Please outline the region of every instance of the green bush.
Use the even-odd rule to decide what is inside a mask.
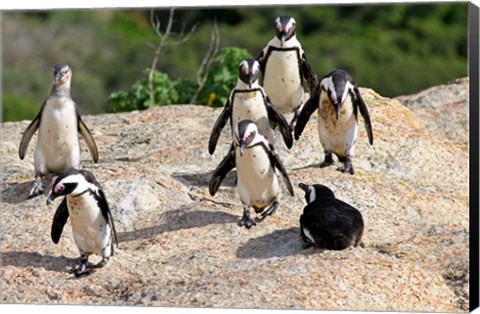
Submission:
[[[155,70],[153,74],[153,79],[154,101],[150,100],[149,93],[148,80],[149,68],[144,71],[144,78],[134,83],[129,91],[121,91],[113,93],[109,96],[108,101],[110,106],[109,111],[116,112],[138,110],[142,110],[150,107],[174,104],[186,104],[191,103],[193,97],[200,85],[187,79],[180,78],[174,81],[169,78],[167,74]],[[236,84],[238,73],[238,67],[241,61],[252,56],[244,49],[228,47],[222,49],[215,58],[211,68],[209,70],[206,82],[199,94],[195,104],[217,107],[223,106],[227,100],[231,91]]]

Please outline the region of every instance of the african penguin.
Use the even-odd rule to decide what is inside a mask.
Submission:
[[[356,143],[358,127],[358,110],[362,114],[370,145],[373,145],[373,132],[368,109],[360,93],[351,76],[345,70],[337,69],[325,76],[317,87],[311,98],[307,101],[300,114],[295,129],[295,138],[298,140],[302,132],[312,113],[318,108],[318,130],[320,141],[323,147],[325,156],[324,160],[319,167],[325,167],[333,164],[332,152],[344,165],[337,170],[349,173],[353,175],[354,171],[352,160]]]
[[[237,169],[237,192],[243,205],[243,216],[239,222],[239,226],[244,226],[248,229],[255,224],[250,215],[250,208],[253,207],[256,213],[261,213],[261,221],[268,216],[273,214],[279,206],[279,200],[280,194],[279,183],[276,172],[277,169],[283,177],[286,186],[290,195],[294,195],[293,189],[287,173],[273,146],[261,135],[254,121],[250,120],[241,120],[236,126],[234,130],[235,134],[234,141],[229,152],[214,172],[209,184],[209,191],[212,196],[215,194],[219,186],[229,171],[236,167]]]
[[[306,80],[311,94],[317,83],[317,77],[313,69],[310,65],[300,43],[296,37],[296,23],[294,18],[289,16],[278,16],[274,23],[275,29],[275,35],[261,52],[257,59],[260,63],[263,75],[263,86],[273,105],[283,114],[294,112],[294,116],[290,124],[293,128],[304,101],[304,95],[303,80]]]
[[[47,206],[55,199],[61,196],[65,196],[56,211],[54,217],[51,230],[51,235],[52,241],[56,244],[58,243],[64,227],[69,217],[71,218],[71,223],[75,242],[79,249],[81,256],[79,265],[75,266],[72,270],[76,277],[87,274],[91,271],[92,266],[88,262],[89,255],[94,254],[102,256],[102,261],[92,267],[96,268],[100,268],[106,265],[109,259],[113,254],[113,248],[112,237],[115,236],[115,242],[118,244],[116,233],[112,216],[107,200],[102,188],[93,175],[93,174],[85,170],[77,170],[73,167],[59,175],[52,186],[52,190],[47,200]]]
[[[232,131],[232,137],[235,129],[240,120],[249,119],[254,121],[257,125],[261,134],[267,139],[270,144],[274,145],[274,134],[272,129],[272,125],[278,126],[287,147],[291,148],[293,144],[293,139],[292,130],[283,116],[272,105],[265,92],[258,82],[258,76],[260,72],[260,64],[254,59],[246,59],[241,62],[239,66],[239,73],[237,83],[234,89],[232,90],[228,100],[222,112],[215,123],[210,136],[209,143],[209,153],[213,154],[215,150],[218,139],[222,130],[229,119]]]
[[[52,69],[53,75],[53,85],[49,97],[44,101],[38,114],[29,125],[24,132],[19,145],[19,156],[23,161],[30,141],[35,132],[39,130],[38,138],[34,156],[35,181],[31,190],[30,189],[28,199],[43,193],[42,180],[42,176],[51,173],[58,174],[72,167],[78,167],[80,160],[80,150],[78,136],[78,132],[84,138],[87,144],[94,162],[98,162],[98,152],[96,144],[88,128],[82,120],[75,103],[72,99],[70,93],[72,74],[71,68],[66,64],[55,64]]]
[[[342,250],[352,245],[356,246],[360,244],[364,228],[364,222],[361,214],[358,210],[346,203],[335,198],[334,194],[328,187],[319,184],[309,185],[301,183],[298,185],[305,193],[305,197],[307,204],[304,209],[303,213],[300,217],[300,222],[301,236],[305,243],[305,248],[312,246],[333,250]]]

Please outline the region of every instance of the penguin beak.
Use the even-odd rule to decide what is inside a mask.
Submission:
[[[240,152],[240,156],[243,156],[243,154],[245,150],[246,146],[246,142],[242,140],[239,143]]]
[[[341,105],[340,103],[337,103],[334,105],[336,117],[337,121],[339,117],[339,113]]]
[[[56,199],[59,195],[52,192],[53,193],[50,193],[48,197],[46,202],[47,206],[51,204],[52,203],[54,199]]]
[[[283,48],[285,41],[286,33],[282,32],[280,40],[281,42],[281,47]]]
[[[298,186],[306,193],[308,190],[308,185],[301,183],[300,182]]]

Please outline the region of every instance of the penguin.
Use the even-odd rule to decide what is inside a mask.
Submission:
[[[294,116],[290,124],[292,128],[294,128],[298,115],[303,105],[304,97],[303,79],[307,82],[310,94],[318,83],[317,76],[308,61],[305,53],[301,45],[296,36],[296,23],[294,18],[289,16],[278,16],[274,23],[275,31],[275,35],[262,50],[257,58],[260,64],[263,78],[263,87],[265,91],[270,98],[273,105],[283,114],[294,112]]]
[[[274,145],[274,134],[271,126],[278,126],[287,147],[291,148],[293,144],[293,131],[281,113],[277,111],[270,101],[263,88],[259,85],[258,78],[260,71],[260,64],[254,59],[245,59],[240,63],[237,84],[231,92],[222,112],[216,121],[212,130],[209,140],[209,152],[211,155],[214,153],[219,136],[229,118],[233,135],[233,131],[241,120],[248,119],[253,120],[256,124],[261,134],[267,139],[270,144]]]
[[[118,248],[118,242],[112,215],[104,191],[91,172],[84,170],[78,170],[72,167],[58,176],[47,199],[47,206],[58,197],[65,196],[55,213],[51,229],[51,238],[54,243],[58,244],[65,224],[70,217],[75,242],[81,254],[80,260],[80,264],[75,266],[72,271],[76,277],[89,274],[92,268],[100,268],[105,266],[114,252],[113,249],[112,237],[114,237]],[[92,266],[88,261],[90,254],[96,254],[102,256],[102,260],[97,264]]]
[[[295,127],[295,138],[297,141],[302,132],[312,113],[318,108],[318,133],[325,155],[324,160],[320,165],[321,168],[329,166],[333,164],[333,152],[344,165],[336,169],[354,175],[354,171],[352,160],[356,143],[358,128],[358,111],[362,115],[367,133],[370,145],[373,145],[373,132],[370,118],[367,106],[362,97],[350,74],[341,69],[337,69],[324,76],[312,96],[306,103],[298,117],[298,121]]]
[[[80,160],[80,150],[78,136],[78,132],[84,138],[90,151],[92,159],[96,163],[98,160],[98,150],[94,139],[90,131],[81,118],[75,102],[71,98],[70,91],[72,75],[72,69],[66,64],[59,63],[53,66],[53,84],[50,95],[43,103],[39,112],[23,133],[19,147],[19,156],[22,161],[25,156],[30,140],[36,131],[39,130],[38,138],[34,156],[34,164],[35,180],[27,198],[30,198],[43,193],[42,180],[42,176],[51,173],[58,174],[72,167],[78,167]]]
[[[301,236],[305,244],[305,249],[312,246],[332,250],[342,250],[351,246],[355,246],[361,245],[361,240],[364,229],[364,222],[360,211],[348,204],[335,198],[333,191],[327,187],[319,184],[309,185],[300,182],[299,186],[305,193],[305,197],[307,204],[304,208],[303,213],[300,217],[300,226]]]
[[[280,205],[279,200],[280,196],[279,181],[277,177],[276,170],[278,170],[282,176],[285,184],[290,195],[293,196],[294,192],[286,170],[278,156],[275,152],[274,148],[259,131],[258,127],[254,121],[246,119],[241,121],[236,125],[234,141],[229,152],[219,165],[212,175],[209,185],[209,193],[214,196],[219,186],[225,177],[233,168],[237,167],[237,192],[243,205],[243,215],[238,224],[248,229],[257,224],[252,219],[250,215],[250,208],[253,208],[256,213],[261,215],[260,221],[273,214]]]

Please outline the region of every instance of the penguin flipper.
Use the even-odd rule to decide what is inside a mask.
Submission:
[[[365,129],[366,129],[369,141],[370,144],[373,145],[373,132],[370,118],[368,109],[364,100],[360,93],[358,88],[354,86],[355,100],[355,106],[357,106],[363,118],[364,122]]]
[[[271,163],[273,167],[279,170],[284,180],[286,186],[291,196],[294,196],[294,192],[293,187],[290,180],[287,172],[284,166],[279,157],[276,153],[273,146],[269,145],[271,147],[267,148],[265,144],[261,143],[262,146],[269,157]]]
[[[310,93],[314,93],[313,92],[318,84],[318,80],[314,70],[313,69],[309,63],[306,57],[305,53],[303,53],[302,60],[302,64],[301,66],[302,70],[302,74],[305,80],[307,81]]]
[[[210,180],[209,187],[209,193],[214,196],[218,189],[221,183],[229,172],[236,167],[235,158],[235,145],[232,143],[230,150],[228,153],[215,170]]]
[[[61,235],[63,230],[64,226],[68,220],[69,214],[67,206],[67,201],[66,197],[65,197],[57,209],[55,213],[51,229],[51,235],[52,241],[56,244],[58,244]]]
[[[304,129],[311,115],[318,109],[320,97],[321,90],[318,84],[314,92],[305,104],[302,109],[298,117],[294,132],[295,139],[298,140]]]
[[[19,151],[18,151],[20,159],[23,160],[25,156],[29,143],[30,142],[32,137],[38,129],[40,125],[41,115],[42,112],[45,105],[45,101],[42,105],[40,110],[36,117],[35,117],[25,130],[22,136],[19,147]]]
[[[102,189],[98,189],[99,196],[97,199],[99,206],[103,216],[106,220],[107,222],[110,226],[112,230],[114,238],[115,238],[115,242],[118,248],[118,242],[117,235],[114,223],[112,214],[105,195]]]
[[[99,158],[98,150],[96,144],[96,143],[90,131],[83,121],[77,111],[78,126],[78,130],[79,132],[86,142],[90,152],[92,158],[95,163],[97,163]]]
[[[292,130],[289,124],[286,120],[282,113],[277,110],[272,104],[268,96],[266,96],[265,101],[267,112],[268,117],[271,122],[279,127],[281,133],[283,138],[286,145],[289,150],[293,145],[293,137]]]
[[[264,55],[264,51],[262,50],[259,55],[259,56],[255,59],[259,62],[260,66],[261,73],[264,74],[265,68],[265,62]]]
[[[217,119],[210,135],[208,148],[211,155],[214,153],[218,139],[229,118],[231,117],[232,109],[232,107],[229,99],[225,105],[223,110],[220,115]]]

